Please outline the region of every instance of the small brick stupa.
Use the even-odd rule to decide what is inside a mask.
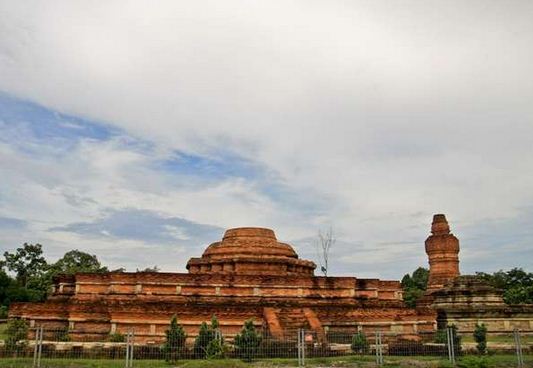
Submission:
[[[431,234],[425,242],[425,249],[429,259],[430,270],[427,290],[428,294],[441,289],[448,283],[460,275],[459,268],[459,240],[454,235],[450,233],[450,228],[444,214],[436,214],[433,218],[431,229]]]

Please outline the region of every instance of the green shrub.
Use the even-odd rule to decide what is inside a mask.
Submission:
[[[206,322],[202,322],[198,335],[195,340],[194,349],[194,357],[211,359],[224,357],[225,353],[224,342],[219,330],[219,323],[217,318],[214,314],[211,319],[211,324],[209,327]]]
[[[477,343],[476,347],[477,349],[479,354],[485,354],[487,351],[487,329],[485,325],[483,324],[476,324],[476,326],[473,335],[474,339]]]
[[[0,305],[0,319],[7,319],[8,317],[8,307],[6,305],[2,305],[1,307]]]
[[[434,338],[434,342],[436,343],[447,344],[447,330],[445,329],[439,329],[435,334]]]
[[[120,343],[125,342],[125,336],[122,334],[118,332],[114,332],[116,333],[111,333],[108,338],[109,341],[112,342]]]
[[[206,349],[206,357],[209,359],[219,359],[224,358],[225,354],[225,351],[222,339],[218,338],[214,338],[216,339],[211,340],[208,345]]]
[[[462,359],[457,363],[457,367],[462,368],[489,368],[489,364],[485,357],[466,357]]]
[[[235,343],[235,350],[238,357],[248,362],[251,362],[253,358],[257,355],[258,349],[261,343],[262,338],[255,330],[252,319],[245,322],[240,334],[236,335],[234,343]]]
[[[164,355],[167,362],[175,362],[183,353],[185,349],[185,343],[187,336],[182,326],[178,324],[176,315],[174,315],[171,320],[170,328],[166,331],[166,340],[163,346],[162,350]]]
[[[71,341],[68,328],[63,328],[56,331],[53,331],[49,337],[50,338],[56,341],[63,342],[67,342]]]
[[[28,336],[28,326],[26,321],[22,319],[13,319],[8,321],[6,331],[7,339],[6,337],[5,344],[8,349],[16,347],[18,342],[22,340],[26,340]]]
[[[363,354],[367,353],[369,349],[369,344],[367,340],[365,335],[361,332],[357,332],[359,333],[353,335],[351,344],[351,348],[353,352]]]
[[[211,329],[209,327],[206,322],[202,322],[199,330],[198,335],[195,340],[194,349],[194,355],[199,358],[205,358],[206,356],[207,347],[213,338],[213,334]]]

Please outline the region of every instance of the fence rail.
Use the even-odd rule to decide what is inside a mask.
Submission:
[[[352,331],[328,331],[320,332],[303,329],[284,332],[283,336],[274,336],[266,331],[258,331],[252,335],[244,335],[239,338],[224,334],[217,330],[203,340],[198,337],[182,338],[170,343],[151,343],[136,335],[134,329],[112,335],[105,341],[93,341],[89,338],[75,340],[71,338],[68,330],[53,330],[42,327],[28,329],[26,336],[0,341],[0,368],[3,360],[25,360],[28,367],[50,367],[49,362],[56,359],[73,360],[82,359],[123,361],[126,368],[132,368],[141,360],[158,360],[175,361],[192,359],[221,358],[233,358],[248,361],[276,358],[294,359],[298,366],[305,366],[309,359],[327,357],[359,356],[374,361],[377,366],[384,365],[385,357],[433,357],[449,360],[452,365],[463,356],[475,353],[475,342],[457,334],[455,328],[449,328],[432,336],[425,334],[398,335],[378,330],[372,332]],[[492,342],[489,334],[488,350],[515,357],[516,367],[525,367],[524,355],[533,354],[533,338],[515,330],[512,335],[495,336]]]

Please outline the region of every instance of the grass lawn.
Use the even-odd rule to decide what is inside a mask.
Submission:
[[[173,367],[180,368],[264,368],[287,367],[296,367],[298,362],[294,359],[274,359],[259,361],[251,363],[245,363],[239,360],[225,359],[227,360],[198,360],[180,361],[175,364],[168,364],[164,361],[144,360],[134,360],[134,368],[169,368]],[[355,368],[368,368],[375,367],[374,357],[348,356],[344,357],[312,358],[306,360],[306,366],[314,368],[336,367]],[[87,360],[83,359],[73,360],[43,359],[40,367],[67,368],[121,368],[125,365],[123,360]],[[433,357],[392,357],[384,356],[385,367],[392,367],[404,368],[408,367],[427,368],[446,368],[451,367],[446,360]],[[512,355],[498,355],[485,358],[489,367],[502,368],[516,366],[516,357]],[[0,368],[27,368],[32,367],[32,359],[0,359]],[[533,367],[533,356],[524,356],[526,367]],[[467,357],[462,361],[476,359],[476,357]],[[478,365],[470,365],[475,368]]]
[[[513,335],[492,335],[488,334],[487,337],[487,343],[498,343],[515,344]],[[524,344],[529,343],[533,343],[533,336],[525,335],[521,335],[521,343]],[[472,335],[461,335],[461,341],[469,343],[471,342],[475,342]]]

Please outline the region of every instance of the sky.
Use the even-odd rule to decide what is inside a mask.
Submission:
[[[513,0],[349,1],[205,1],[16,1],[0,0],[0,251],[11,251],[25,242],[42,243],[47,257],[54,261],[72,248],[95,254],[106,266],[133,271],[156,265],[164,271],[184,272],[188,258],[201,255],[207,245],[221,238],[227,227],[256,226],[275,229],[278,238],[293,245],[302,258],[316,260],[317,232],[332,227],[337,241],[332,249],[329,274],[396,279],[427,263],[424,247],[434,213],[446,213],[454,234],[461,240],[461,271],[467,273],[520,267],[533,272],[533,2]]]

